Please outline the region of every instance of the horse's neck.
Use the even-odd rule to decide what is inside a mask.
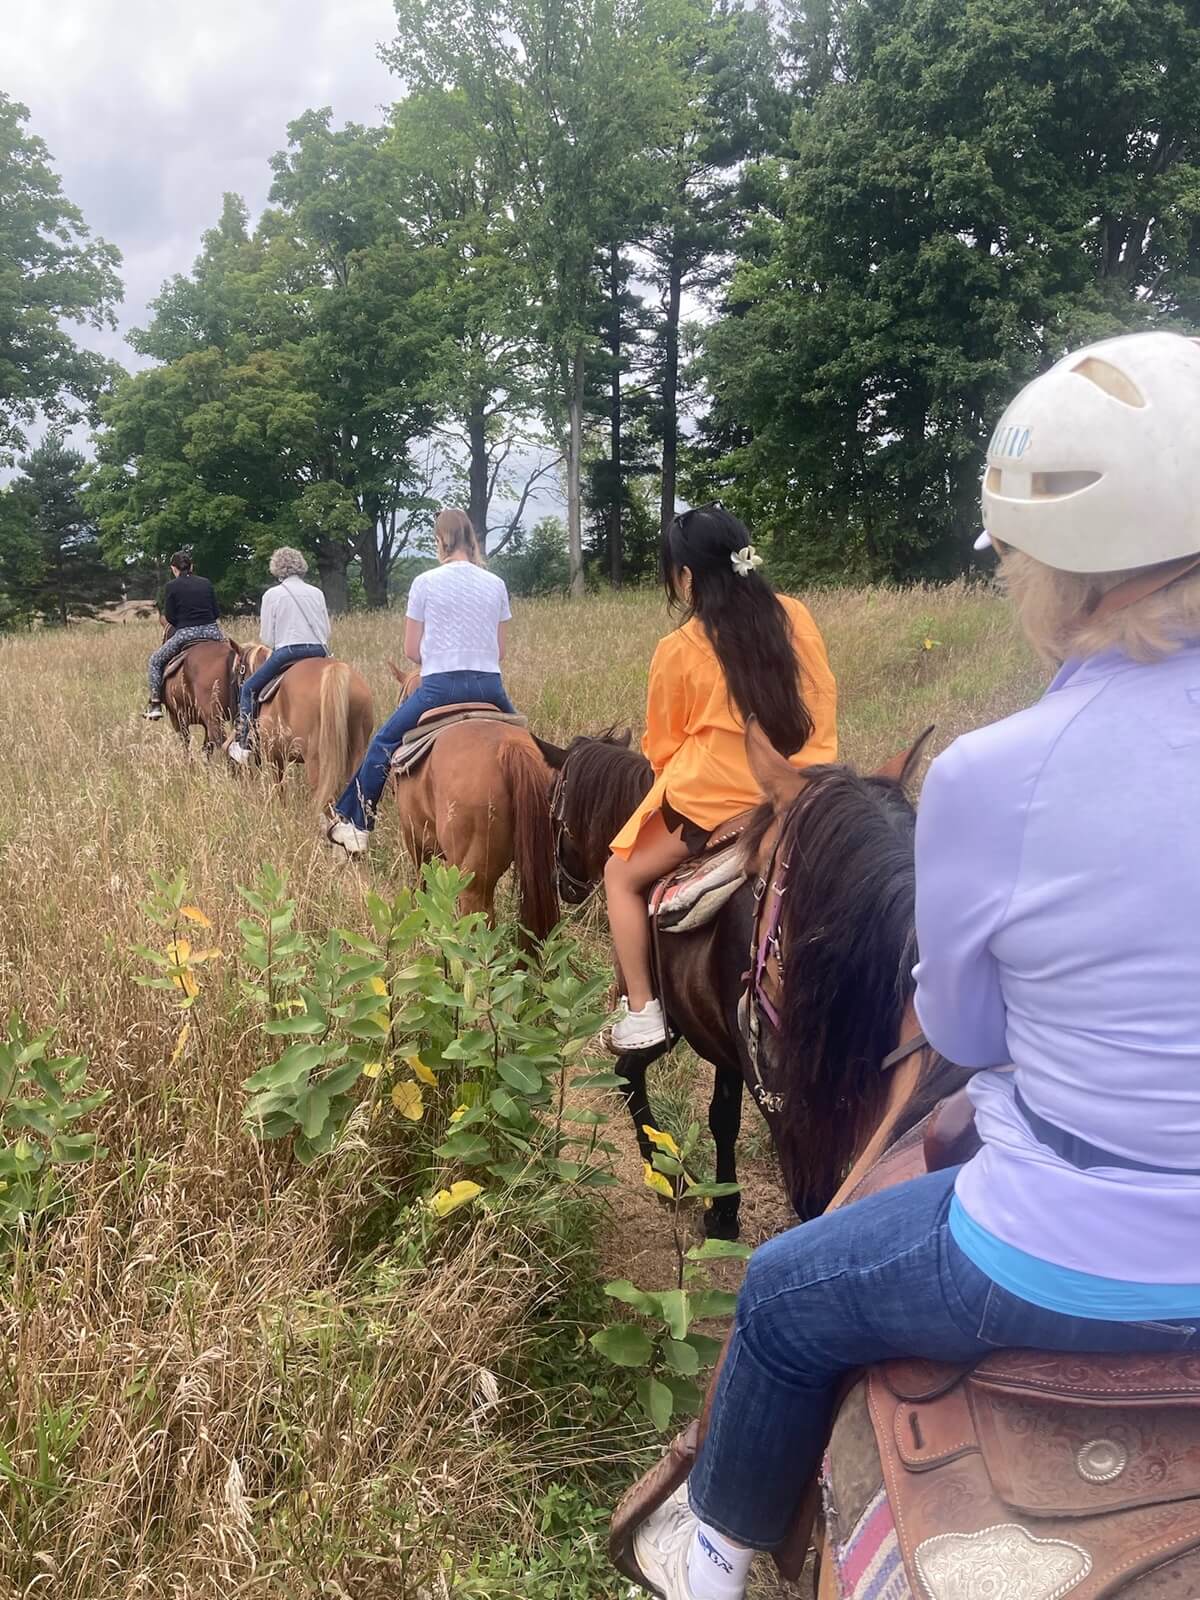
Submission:
[[[830,1202],[829,1210],[843,1204],[892,1142],[893,1132],[900,1116],[919,1088],[928,1046],[915,1051],[890,1070],[889,1091],[884,1114],[879,1126],[855,1160],[846,1178]],[[913,1002],[909,1000],[904,1013],[897,1041],[897,1047],[916,1037],[920,1030]]]

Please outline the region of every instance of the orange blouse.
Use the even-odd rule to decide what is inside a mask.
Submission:
[[[628,859],[646,822],[668,799],[675,810],[705,830],[715,828],[763,799],[746,760],[744,723],[731,700],[720,664],[701,623],[695,618],[660,641],[650,666],[646,729],[641,748],[654,769],[656,782],[613,842],[611,851]],[[806,607],[794,598],[779,596],[791,624],[805,700],[814,725],[811,738],[790,760],[797,767],[837,760],[836,687],[821,634]]]

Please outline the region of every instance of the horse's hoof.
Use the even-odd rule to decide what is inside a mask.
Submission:
[[[734,1242],[740,1238],[740,1225],[738,1215],[724,1216],[716,1212],[715,1208],[705,1212],[703,1224],[705,1236],[708,1238]]]

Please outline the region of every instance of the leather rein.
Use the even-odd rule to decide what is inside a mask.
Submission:
[[[560,892],[564,885],[574,894],[579,896],[578,904],[582,904],[595,891],[599,880],[592,881],[579,878],[566,867],[563,856],[563,840],[569,841],[579,849],[566,819],[567,787],[567,775],[565,765],[558,772],[552,793],[550,813],[553,831],[556,869],[559,879]]]

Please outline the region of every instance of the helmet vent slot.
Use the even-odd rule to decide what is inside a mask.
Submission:
[[[1032,475],[1031,497],[1035,499],[1049,499],[1066,497],[1078,493],[1100,480],[1102,474],[1094,471],[1057,471],[1053,472],[1037,472]]]
[[[1116,366],[1095,356],[1088,356],[1072,369],[1074,373],[1091,381],[1116,400],[1133,407],[1143,408],[1146,403],[1144,396],[1130,378]]]

